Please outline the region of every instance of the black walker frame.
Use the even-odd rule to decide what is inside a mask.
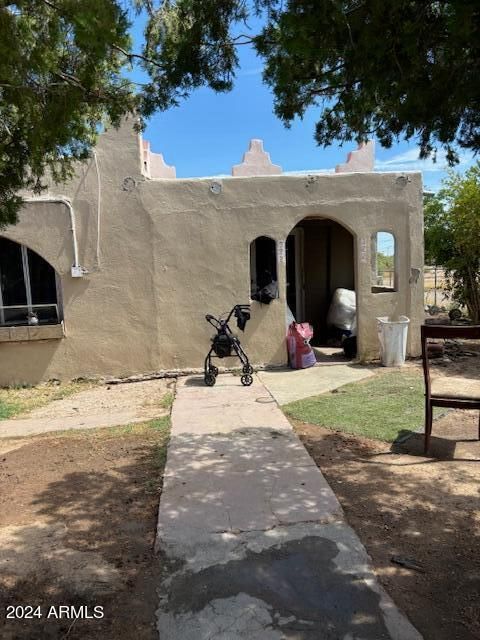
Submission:
[[[247,355],[243,349],[239,339],[233,333],[228,324],[232,316],[236,316],[238,328],[243,331],[247,322],[250,318],[250,305],[235,305],[228,314],[225,320],[221,316],[217,318],[210,314],[206,314],[205,318],[215,329],[217,333],[212,339],[212,345],[205,359],[204,368],[204,381],[207,386],[214,386],[216,382],[216,378],[219,372],[218,368],[212,364],[212,358],[238,357],[242,365],[242,371],[241,382],[243,386],[250,386],[253,381],[253,367],[251,366]]]

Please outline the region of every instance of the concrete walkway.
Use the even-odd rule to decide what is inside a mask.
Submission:
[[[346,384],[364,379],[374,375],[373,369],[354,364],[333,362],[328,364],[323,363],[307,369],[294,370],[290,368],[262,371],[257,374],[260,380],[268,389],[280,406],[294,401],[328,392]]]
[[[159,512],[157,547],[165,559],[165,570],[160,589],[161,598],[157,615],[160,640],[294,640],[372,639],[419,640],[420,636],[377,583],[364,548],[353,531],[345,522],[342,510],[333,492],[303,447],[271,396],[256,377],[252,387],[241,387],[239,377],[222,374],[213,388],[206,388],[201,377],[179,380],[172,416],[172,433]]]

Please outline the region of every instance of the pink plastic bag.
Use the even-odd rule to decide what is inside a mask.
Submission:
[[[316,357],[309,343],[313,335],[313,328],[307,323],[299,323],[293,322],[288,326],[287,339],[287,346],[290,366],[295,369],[301,369],[310,367],[316,364]]]

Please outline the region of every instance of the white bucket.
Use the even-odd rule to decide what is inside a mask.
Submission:
[[[383,366],[391,367],[395,367],[404,365],[405,361],[407,341],[409,318],[405,316],[399,316],[398,320],[391,320],[387,317],[377,317],[377,327],[379,339],[381,347],[381,357]]]

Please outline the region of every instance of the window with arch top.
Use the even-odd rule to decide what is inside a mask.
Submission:
[[[251,290],[250,295],[251,299],[268,304],[274,299],[279,297],[278,292],[277,259],[276,242],[272,238],[265,236],[259,236],[250,243],[250,285]]]
[[[385,231],[376,231],[371,238],[371,255],[372,263],[371,267],[372,279],[372,292],[376,293],[396,291],[397,287],[396,248],[395,236],[391,232]]]
[[[53,267],[35,252],[23,245],[0,236],[0,326],[40,325],[49,324],[58,324],[61,320],[61,314],[59,310],[59,279]]]

